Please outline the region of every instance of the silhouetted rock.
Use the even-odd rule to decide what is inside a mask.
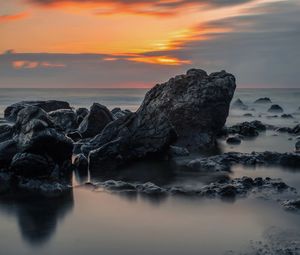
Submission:
[[[0,143],[5,141],[11,139],[13,135],[13,129],[11,125],[6,124],[2,124],[1,126],[0,124]]]
[[[66,131],[70,131],[75,130],[78,126],[76,113],[72,110],[66,109],[62,109],[54,111],[53,111],[49,113],[49,115],[56,126],[58,126],[61,130]]]
[[[101,133],[105,126],[113,120],[112,114],[110,112],[106,107],[100,104],[96,103],[95,103],[91,106],[89,114],[88,112],[88,114],[81,123],[78,129],[81,134],[83,138],[93,137]]]
[[[1,143],[0,144],[0,170],[2,167],[6,167],[10,165],[11,161],[14,156],[18,151],[18,145],[16,141],[12,140],[8,140]]]
[[[224,125],[229,112],[229,106],[235,90],[236,85],[234,76],[224,71],[219,72],[208,75],[205,71],[198,69],[191,69],[184,75],[179,75],[170,79],[167,83],[158,84],[147,93],[143,102],[138,111],[145,111],[156,116],[165,115],[174,127],[178,135],[178,139],[176,145],[186,147],[190,150],[201,148],[215,147],[215,135],[221,130]]]
[[[4,116],[7,120],[12,121],[16,121],[17,117],[19,111],[26,107],[30,106],[34,106],[39,107],[44,110],[44,111],[49,112],[61,109],[71,109],[71,108],[68,102],[52,100],[47,100],[49,101],[23,101],[13,104],[12,105],[7,107],[4,112]]]
[[[268,110],[268,112],[275,113],[282,113],[283,112],[283,108],[280,106],[276,104],[272,105]]]
[[[263,97],[265,98],[260,98],[255,101],[254,103],[259,104],[263,104],[272,103],[271,99],[267,97]]]
[[[233,109],[246,110],[248,109],[248,106],[243,103],[241,99],[238,98],[237,100],[233,102],[231,106]]]

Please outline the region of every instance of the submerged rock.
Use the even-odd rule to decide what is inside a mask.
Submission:
[[[280,106],[276,104],[272,105],[268,110],[268,112],[275,113],[283,113],[283,108]]]
[[[283,114],[282,113],[281,118],[290,119],[295,118],[290,114]]]
[[[251,193],[254,194],[258,194],[262,192],[281,193],[291,188],[280,180],[268,178],[257,178],[253,179],[249,177],[243,177],[241,178],[237,178],[230,180],[224,180],[221,182],[213,182],[208,185],[191,187],[175,186],[164,186],[162,187],[150,182],[144,183],[132,183],[121,181],[107,180],[109,181],[94,183],[87,183],[84,185],[97,191],[100,188],[105,189],[111,192],[124,193],[133,192],[150,196],[167,195],[182,195],[187,196],[210,197],[228,198],[243,197]]]
[[[287,167],[296,168],[300,168],[300,155],[295,153],[285,153],[269,152],[268,151],[264,152],[240,153],[235,152],[231,152],[209,157],[204,157],[196,159],[191,160],[183,165],[187,170],[198,171],[212,171],[216,172],[225,171],[230,171],[231,166],[236,164],[240,164],[248,166],[265,165],[279,165]]]
[[[300,210],[300,199],[296,199],[292,200],[286,200],[281,203],[281,204],[284,208],[286,210],[292,211],[296,211]]]
[[[91,106],[90,111],[82,121],[78,129],[78,130],[81,134],[83,138],[93,137],[101,133],[101,132],[105,127],[106,125],[112,121],[113,121],[113,118],[109,110],[104,106],[100,104],[96,103],[95,103]]]
[[[260,98],[253,102],[256,104],[263,104],[272,103],[271,99],[267,97],[263,97],[265,98]]]
[[[248,106],[244,104],[242,100],[238,98],[237,100],[233,102],[231,106],[233,109],[246,110],[248,109]]]
[[[68,102],[54,100],[50,100],[46,101],[23,101],[13,104],[12,105],[7,107],[4,111],[4,118],[10,121],[16,121],[17,117],[19,111],[26,107],[31,106],[35,106],[40,108],[47,112],[55,111],[61,109],[71,109],[71,108]]]
[[[224,71],[219,72],[208,75],[205,71],[198,69],[190,69],[186,74],[177,76],[170,79],[167,83],[158,84],[147,93],[143,102],[138,111],[144,111],[157,116],[165,115],[175,128],[178,135],[178,139],[175,145],[186,147],[190,150],[202,148],[215,147],[215,136],[223,127],[229,112],[229,108],[236,86],[234,76]]]

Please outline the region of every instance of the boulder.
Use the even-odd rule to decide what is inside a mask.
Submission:
[[[71,131],[75,130],[78,126],[77,117],[76,113],[72,110],[68,109],[61,109],[59,110],[53,111],[49,113],[49,115],[51,118],[54,124],[62,130],[65,131]]]
[[[190,150],[195,150],[202,148],[214,147],[216,143],[215,135],[222,129],[226,121],[229,112],[229,108],[236,86],[234,76],[224,71],[219,72],[208,75],[205,71],[198,69],[190,69],[186,74],[177,76],[164,83],[156,85],[147,93],[143,102],[138,111],[146,111],[150,114],[157,116],[165,115],[174,127],[178,135],[178,139],[175,145],[186,147]]]
[[[110,111],[104,106],[100,104],[96,103],[95,103],[91,106],[89,114],[84,118],[84,119],[81,123],[78,129],[78,130],[81,134],[83,138],[93,137],[101,133],[105,126],[112,121],[113,121],[113,117]]]
[[[147,112],[146,109],[140,110],[136,113],[131,113],[112,122],[107,125],[100,135],[97,136],[88,143],[82,146],[82,151],[87,155],[89,155],[89,168],[91,172],[114,170],[121,166],[122,166],[131,161],[153,156],[158,157],[162,157],[169,146],[176,138],[175,130],[168,120],[164,115],[157,115],[153,112]]]
[[[263,97],[265,98],[260,98],[253,102],[256,104],[265,104],[272,103],[271,99],[267,97]]]
[[[248,109],[248,106],[243,103],[241,99],[238,98],[237,100],[233,102],[231,106],[233,109],[246,110]]]
[[[17,138],[19,149],[20,147],[21,152],[26,152],[38,154],[46,154],[52,158],[56,163],[60,164],[67,160],[70,161],[72,155],[73,145],[71,139],[67,138],[63,133],[58,131],[54,128],[54,124],[51,120],[48,114],[40,108],[34,106],[30,106],[23,109],[19,112],[15,126],[16,140]]]
[[[16,121],[17,117],[19,111],[26,107],[31,106],[35,106],[40,108],[47,112],[49,112],[61,109],[71,109],[71,108],[68,102],[54,100],[50,100],[46,101],[23,101],[13,104],[12,105],[7,107],[4,111],[4,118],[10,121]]]
[[[89,114],[89,110],[86,108],[79,108],[76,110],[77,120],[78,125],[82,122],[85,117]]]
[[[290,119],[294,118],[293,115],[289,114],[283,114],[282,113],[281,118]]]
[[[88,170],[88,159],[83,155],[85,154],[79,154],[75,156],[73,161],[73,165],[74,165],[76,169],[82,173],[83,172],[87,172]]]
[[[275,113],[283,113],[283,108],[280,106],[276,104],[272,105],[271,106],[268,110],[268,112]]]

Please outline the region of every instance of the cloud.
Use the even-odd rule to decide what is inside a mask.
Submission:
[[[127,14],[142,15],[154,16],[163,17],[168,17],[173,16],[177,14],[181,11],[185,11],[187,7],[191,6],[197,8],[209,8],[224,7],[244,4],[255,0],[26,0],[32,3],[45,7],[58,8],[87,8],[94,9],[94,15],[110,15],[123,13]]]
[[[12,62],[12,67],[15,69],[27,69],[44,68],[62,68],[66,66],[65,64],[58,63],[54,63],[42,61],[43,62],[37,61],[19,60],[15,60],[13,61]]]
[[[0,23],[3,23],[13,21],[20,20],[25,18],[29,16],[30,15],[26,12],[22,12],[14,14],[0,15]]]

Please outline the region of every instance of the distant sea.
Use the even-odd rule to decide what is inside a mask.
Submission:
[[[2,117],[4,109],[9,105],[22,100],[48,100],[52,99],[68,101],[73,108],[84,107],[89,108],[93,102],[97,102],[106,106],[110,109],[117,107],[134,111],[138,108],[148,90],[144,89],[95,89],[84,88],[80,89],[76,88],[54,89],[12,89],[0,88],[0,117]],[[233,101],[237,98],[239,98],[252,109],[253,103],[257,98],[264,97],[270,97],[273,103],[281,105],[284,109],[286,113],[294,113],[300,106],[300,89],[259,89],[237,89]],[[262,109],[257,109],[261,112],[267,112],[267,106],[262,106]],[[232,111],[231,114],[236,115]]]

